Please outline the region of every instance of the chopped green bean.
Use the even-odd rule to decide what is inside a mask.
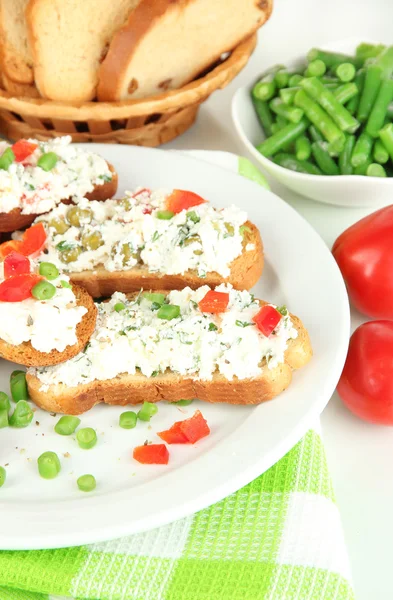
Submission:
[[[86,474],[81,476],[77,479],[77,484],[78,488],[82,491],[87,492],[93,491],[96,487],[96,480],[94,476],[90,474]]]
[[[351,163],[353,167],[357,167],[366,164],[370,157],[373,144],[373,140],[367,132],[363,131],[358,138],[355,144],[351,159]]]
[[[189,406],[193,401],[193,399],[188,400],[186,399],[182,399],[173,403],[174,404],[181,407]]]
[[[6,480],[6,471],[4,467],[0,467],[0,486],[1,488],[4,484]]]
[[[391,160],[393,160],[393,124],[389,123],[382,128],[379,133],[379,137],[382,143],[389,155]]]
[[[373,157],[375,162],[382,164],[386,164],[389,160],[389,155],[387,151],[383,145],[380,139],[376,139],[373,150]]]
[[[59,275],[59,271],[57,267],[52,263],[48,262],[41,262],[39,266],[39,273],[44,277],[49,280],[53,280],[57,278]]]
[[[348,83],[345,83],[334,90],[333,93],[336,99],[339,103],[344,105],[359,93],[358,89],[356,84],[352,82]]]
[[[3,153],[0,157],[0,169],[3,170],[8,170],[11,164],[15,161],[15,157],[14,153],[11,148],[12,147],[8,147]]]
[[[376,99],[369,116],[365,130],[371,137],[377,138],[380,130],[383,126],[389,104],[393,101],[393,79],[384,79],[381,83]]]
[[[386,172],[384,168],[381,164],[375,163],[371,163],[367,168],[366,175],[370,177],[385,177],[387,176]]]
[[[165,320],[171,320],[180,316],[180,307],[176,305],[164,304],[158,309],[157,314],[157,318]]]
[[[375,45],[368,43],[360,43],[356,49],[356,57],[361,60],[364,61],[371,58],[375,58],[380,55],[383,50],[385,50],[386,46],[382,44]]]
[[[341,83],[341,81],[336,77],[334,77],[326,75],[327,76],[319,77],[319,78],[322,84],[323,83],[325,85],[330,86],[334,85],[338,87]]]
[[[274,79],[277,87],[277,88],[281,89],[287,86],[289,81],[290,75],[286,69],[281,69],[276,72]]]
[[[376,99],[381,83],[382,75],[382,71],[380,67],[374,64],[366,66],[364,83],[357,111],[357,119],[362,123],[366,121],[370,113]]]
[[[169,220],[173,218],[174,214],[172,211],[166,210],[160,210],[155,213],[155,217],[160,220]]]
[[[4,428],[9,426],[9,423],[8,410],[7,410],[3,408],[1,409],[0,410],[0,428]]]
[[[278,115],[284,118],[293,123],[298,123],[302,118],[304,114],[303,110],[294,106],[290,106],[286,104],[279,98],[274,98],[269,105],[272,111]]]
[[[316,163],[323,173],[327,175],[339,175],[339,169],[336,163],[330,155],[328,151],[326,142],[313,142],[312,147],[312,153]]]
[[[47,300],[53,298],[56,293],[56,287],[48,281],[44,280],[41,280],[32,288],[31,293],[33,297],[39,300]]]
[[[367,169],[368,167],[371,163],[371,159],[370,159],[365,162],[365,163],[354,168],[354,170],[353,174],[356,175],[364,175],[364,177],[367,173]]]
[[[393,103],[392,103],[388,106],[387,111],[387,115],[386,115],[389,120],[393,120]]]
[[[303,173],[317,175],[321,175],[322,173],[319,168],[312,163],[308,161],[300,161],[294,156],[290,154],[284,153],[279,153],[274,156],[274,162],[282,167],[299,173]]]
[[[322,83],[318,79],[313,77],[313,78],[304,79],[301,84],[301,85],[305,90],[315,101],[319,103],[326,112],[342,131],[353,133],[360,126],[357,120],[349,113],[345,107],[341,105],[330,90],[326,89]]]
[[[312,139],[312,141],[324,141],[324,139],[322,135],[319,131],[314,125],[310,125],[308,131]]]
[[[53,169],[58,161],[59,160],[59,156],[53,152],[49,152],[41,155],[37,162],[37,167],[39,167],[45,171],[47,172]]]
[[[356,72],[356,67],[351,63],[346,62],[338,64],[334,67],[333,71],[342,82],[349,82],[353,80],[355,76]]]
[[[272,135],[272,131],[273,117],[267,102],[258,99],[253,96],[252,99],[255,110],[265,135],[267,137]]]
[[[7,413],[8,414],[10,410],[11,406],[10,399],[8,395],[4,392],[0,392],[0,410],[5,410]]]
[[[349,112],[353,115],[357,112],[364,84],[365,76],[365,69],[360,69],[356,74],[353,83],[357,86],[358,94],[351,99],[348,103],[346,107]]]
[[[255,98],[266,101],[271,99],[274,95],[276,91],[276,87],[275,76],[277,72],[286,68],[282,65],[276,65],[271,67],[253,87],[252,93]]]
[[[74,416],[70,416],[64,415],[58,421],[54,428],[55,432],[60,435],[67,436],[73,434],[78,426],[80,425],[81,421],[78,417]]]
[[[93,428],[88,427],[82,428],[77,431],[76,439],[80,448],[85,449],[91,449],[96,445],[97,441],[97,436],[96,432]]]
[[[144,402],[141,409],[138,411],[137,415],[138,419],[142,420],[143,421],[150,421],[151,417],[158,413],[158,408],[155,403],[145,402]]]
[[[326,66],[324,62],[320,59],[316,59],[314,60],[309,62],[307,67],[305,71],[305,76],[308,77],[319,76],[317,77],[322,76],[325,74],[326,70]]]
[[[119,417],[119,426],[122,428],[126,429],[130,429],[135,428],[137,421],[137,415],[135,412],[131,411],[126,411],[122,413],[121,413]]]
[[[353,172],[353,168],[351,163],[351,159],[353,150],[355,143],[355,135],[347,135],[345,143],[344,148],[339,157],[338,161],[341,174],[346,175],[351,175]]]
[[[309,62],[319,59],[325,63],[326,67],[330,69],[334,67],[338,64],[346,62],[354,64],[354,66],[358,68],[362,66],[362,61],[355,57],[336,52],[332,52],[321,50],[322,49],[313,48],[308,52],[307,57]]]
[[[291,76],[290,77],[289,82],[289,86],[291,87],[298,86],[303,77],[304,76],[296,73]]]
[[[29,396],[28,395],[26,379],[26,372],[18,370],[11,373],[10,384],[11,396],[14,402],[18,402],[21,400],[27,400]]]
[[[56,453],[51,451],[47,451],[40,455],[37,460],[38,470],[41,477],[45,479],[52,479],[56,477],[59,473],[61,469],[60,461]]]
[[[300,88],[301,87],[297,86],[293,87],[281,88],[279,93],[281,99],[285,104],[292,105],[295,97],[296,93]]]
[[[298,124],[291,123],[257,146],[257,150],[267,157],[271,156],[279,151],[288,143],[294,142],[297,137],[306,131],[309,122],[305,119],[302,119]]]
[[[393,70],[393,46],[389,46],[384,49],[377,57],[375,60],[375,64],[382,70],[382,75],[387,78],[392,74]]]
[[[295,152],[297,160],[308,160],[311,154],[311,145],[309,140],[305,134],[299,136],[295,141]]]
[[[331,118],[321,106],[317,103],[302,89],[296,95],[294,101],[295,105],[303,109],[307,117],[323,135],[336,151],[340,152],[344,146],[345,138],[344,134],[337,126]],[[303,81],[312,81],[310,79]]]
[[[29,404],[25,400],[21,400],[17,402],[17,403],[13,413],[9,419],[9,423],[11,427],[20,428],[24,428],[28,426],[31,422],[33,418],[34,413]]]

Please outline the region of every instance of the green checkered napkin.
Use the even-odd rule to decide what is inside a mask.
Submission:
[[[311,429],[289,453],[265,473],[245,487],[222,501],[192,516],[151,531],[109,542],[67,549],[35,551],[0,551],[0,600],[59,600],[65,598],[92,600],[349,600],[354,598],[350,582],[349,567],[338,510],[335,501],[323,446],[319,433]],[[237,168],[241,174],[263,183],[263,177],[249,161],[219,152],[216,160],[230,168]],[[209,151],[204,158],[214,162],[214,157]]]

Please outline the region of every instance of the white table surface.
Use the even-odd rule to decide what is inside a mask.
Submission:
[[[393,551],[393,429],[365,424],[348,412],[335,394],[321,417],[325,444],[348,547],[357,600],[387,600],[393,597],[392,561]],[[270,22],[260,31],[258,46],[246,68],[225,90],[216,93],[203,105],[196,125],[166,148],[226,150],[246,155],[244,148],[237,138],[231,119],[230,108],[232,95],[238,87],[250,81],[266,67],[304,52],[313,46],[354,37],[393,44],[393,0],[331,0],[327,3],[322,0],[275,0],[275,7]],[[290,203],[311,223],[330,247],[339,233],[348,226],[373,210],[340,208],[316,203],[299,196],[269,179],[273,191]],[[353,311],[353,329],[362,322],[360,316]]]

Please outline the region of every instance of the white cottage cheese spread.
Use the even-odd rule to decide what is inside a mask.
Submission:
[[[223,277],[230,276],[230,263],[244,251],[254,250],[254,244],[245,244],[247,226],[242,226],[247,220],[247,214],[233,205],[222,209],[217,209],[207,203],[184,210],[166,220],[159,218],[166,207],[167,194],[161,191],[142,190],[133,194],[128,192],[123,200],[108,200],[104,202],[81,200],[76,209],[61,204],[48,214],[38,219],[46,224],[48,232],[47,259],[68,272],[81,272],[101,266],[110,271],[128,270],[136,266],[144,266],[151,272],[159,272],[167,274],[183,274],[189,270],[196,270],[199,277],[205,277],[207,272],[216,272]],[[80,211],[79,226],[75,226],[75,212]]]
[[[168,321],[157,317],[158,308],[141,293],[132,302],[123,294],[116,292],[108,303],[97,304],[98,316],[96,329],[84,351],[71,360],[56,366],[30,370],[43,384],[41,389],[47,389],[50,385],[62,383],[72,387],[98,380],[111,379],[122,373],[135,374],[137,370],[147,377],[153,377],[168,370],[194,379],[211,380],[214,373],[219,372],[229,380],[235,377],[241,379],[257,377],[261,371],[261,362],[266,359],[269,367],[273,368],[284,361],[284,353],[290,340],[298,336],[287,311],[269,338],[263,335],[252,320],[261,308],[250,292],[233,290],[231,286],[222,284],[215,291],[229,292],[229,302],[226,312],[215,315],[201,312],[197,304],[211,288],[204,286],[195,291],[187,288],[181,291],[171,291],[166,298],[169,303],[180,307],[180,316]],[[126,307],[118,313],[114,308],[119,303],[123,303]]]
[[[16,208],[21,208],[23,214],[40,214],[48,211],[55,207],[61,200],[76,196],[81,197],[92,191],[94,187],[112,179],[112,175],[106,161],[98,155],[78,148],[72,144],[70,135],[45,142],[40,142],[32,139],[27,141],[38,144],[38,148],[22,162],[14,162],[6,169],[0,169],[0,212],[7,213]],[[50,171],[43,170],[36,163],[43,153],[53,152],[60,158]],[[10,145],[5,142],[0,142],[0,156]]]
[[[54,350],[62,352],[69,346],[73,345],[77,342],[76,327],[88,309],[82,306],[77,306],[76,298],[71,288],[61,286],[61,281],[68,283],[68,277],[60,273],[58,278],[50,282],[56,287],[56,294],[50,299],[42,301],[32,298],[17,302],[0,302],[0,338],[6,342],[15,345],[30,341],[35,350],[48,353]],[[0,263],[0,282],[3,281],[3,263]],[[32,263],[31,272],[37,272]]]

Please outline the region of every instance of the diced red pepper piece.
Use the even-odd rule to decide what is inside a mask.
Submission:
[[[195,443],[204,437],[210,434],[210,429],[206,421],[201,412],[197,410],[192,417],[179,422],[175,422],[173,426],[168,430],[158,433],[159,437],[160,437],[169,444],[189,443],[193,444]]]
[[[198,304],[199,309],[203,312],[218,314],[226,311],[229,301],[229,293],[218,292],[210,290],[206,294],[202,300]]]
[[[14,152],[16,162],[22,162],[34,152],[38,145],[28,141],[24,139],[22,139],[13,144],[12,148],[13,154]]]
[[[25,256],[37,255],[44,247],[46,240],[46,234],[45,229],[42,223],[38,223],[32,226],[24,232],[21,240],[12,240],[0,244],[0,256],[4,258],[6,256],[11,252],[15,251]]]
[[[32,226],[24,232],[22,243],[22,249],[21,253],[27,256],[40,252],[43,248],[45,244],[47,236],[43,223],[38,223]]]
[[[11,251],[6,257],[4,261],[4,275],[5,279],[15,276],[30,273],[30,260],[26,257],[15,251]]]
[[[267,337],[269,337],[281,320],[282,316],[274,307],[268,305],[264,305],[260,310],[252,319],[256,324],[259,330]]]
[[[36,284],[44,278],[39,275],[33,274],[20,274],[5,280],[0,285],[0,302],[19,302],[32,297],[31,291]]]
[[[0,256],[1,258],[5,258],[6,256],[12,252],[19,252],[20,241],[11,240],[9,241],[3,242],[0,246]]]
[[[142,464],[168,464],[169,458],[169,452],[165,444],[147,444],[141,446],[135,447],[133,451],[133,458]]]
[[[175,189],[166,199],[166,209],[174,213],[179,213],[184,210],[188,210],[190,208],[208,202],[200,196],[192,192],[188,191]]]
[[[170,429],[160,432],[157,435],[167,443],[170,444],[185,444],[190,442],[181,430],[180,425],[181,427],[181,422],[175,422]]]

